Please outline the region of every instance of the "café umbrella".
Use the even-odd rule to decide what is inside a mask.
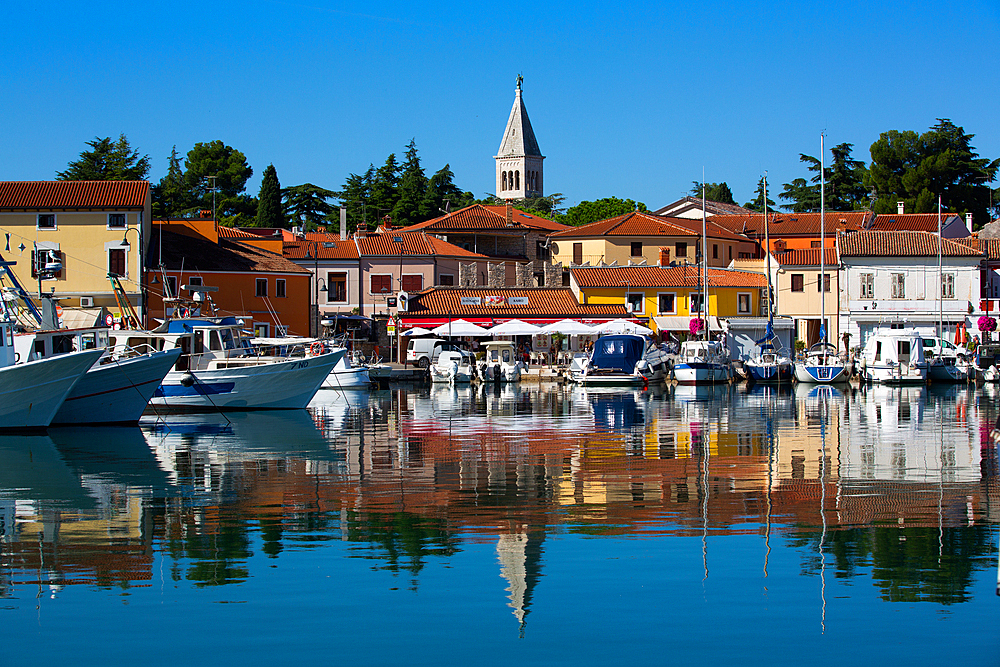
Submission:
[[[612,334],[634,334],[648,336],[654,335],[652,330],[640,324],[626,320],[610,320],[594,328],[595,332],[603,335]]]
[[[488,330],[491,335],[530,335],[540,332],[540,327],[517,319],[512,319],[492,327]]]
[[[559,333],[569,335],[589,334],[594,332],[594,328],[574,320],[565,319],[546,325],[539,330],[538,333]]]
[[[490,332],[486,329],[463,319],[457,319],[434,328],[430,333],[440,336],[491,336]]]

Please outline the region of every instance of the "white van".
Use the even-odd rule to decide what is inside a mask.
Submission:
[[[406,360],[426,370],[432,363],[436,362],[441,351],[452,348],[445,340],[429,338],[414,338],[409,340],[407,348]]]

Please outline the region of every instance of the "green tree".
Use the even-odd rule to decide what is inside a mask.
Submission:
[[[398,199],[399,178],[400,170],[395,154],[391,153],[383,165],[376,170],[372,181],[370,199],[367,206],[369,223],[375,217],[375,226],[381,223],[382,218],[387,215],[391,215]]]
[[[453,183],[454,173],[449,169],[451,165],[447,164],[435,173],[428,180],[421,208],[421,220],[428,220],[438,217],[446,212],[454,211],[474,203],[474,198],[471,193],[464,192]]]
[[[213,206],[213,183],[216,190],[216,209],[219,221],[228,225],[250,225],[256,216],[256,200],[244,194],[246,183],[253,174],[244,154],[218,140],[206,143],[197,143],[188,153],[185,162],[185,178],[189,191],[193,193],[194,203],[200,209],[211,210]]]
[[[168,172],[158,183],[152,187],[152,213],[155,218],[162,219],[178,217],[191,210],[194,205],[193,198],[186,182],[175,145],[168,160]]]
[[[648,211],[644,203],[634,201],[630,199],[623,200],[616,197],[609,197],[593,201],[583,201],[579,204],[568,209],[565,215],[558,220],[564,224],[575,226],[583,225],[598,221],[604,220],[635,211]]]
[[[972,213],[976,228],[989,220],[990,191],[1000,160],[981,159],[971,144],[972,134],[967,134],[948,119],[938,119],[938,123],[920,136],[914,131],[890,131],[882,133],[879,139],[871,145],[872,162],[865,181],[866,187],[874,190],[875,200],[872,209],[877,213],[895,213],[897,201],[904,201],[907,212],[926,213],[936,211],[939,195],[946,210],[961,213]]]
[[[407,225],[416,223],[428,218],[422,217],[422,210],[428,184],[428,180],[421,165],[415,144],[415,140],[411,139],[405,154],[406,159],[402,165],[396,201],[391,213],[394,223],[398,225]]]
[[[121,133],[117,141],[112,141],[110,137],[104,138],[97,137],[86,144],[93,150],[83,150],[78,159],[69,163],[65,171],[57,172],[56,179],[61,180],[145,180],[150,168],[150,159],[148,155],[140,156],[139,151],[131,147],[125,135]]]
[[[820,197],[819,186],[811,185],[803,178],[796,178],[791,183],[783,185],[784,191],[777,196],[781,199],[790,200],[791,204],[782,204],[781,208],[799,213],[804,212],[810,212],[818,210],[820,205]]]
[[[744,208],[754,211],[760,212],[764,210],[764,178],[762,177],[758,182],[756,190],[756,198],[753,200],[744,204]],[[775,202],[768,197],[767,202],[767,209],[769,212],[773,212]]]
[[[257,205],[256,226],[270,228],[284,227],[287,221],[282,204],[282,192],[275,167],[271,163],[264,171]]]
[[[294,223],[301,222],[311,229],[315,229],[318,225],[328,222],[332,223],[331,227],[339,230],[339,220],[334,223],[330,216],[334,211],[334,207],[329,203],[329,199],[337,197],[338,193],[307,183],[301,185],[290,187],[282,191],[285,202],[285,210]]]
[[[831,164],[826,171],[826,205],[828,210],[840,211],[861,210],[869,205],[868,190],[865,184],[866,175],[868,170],[863,161],[853,159],[851,155],[853,144],[845,142],[831,148],[832,159]]]
[[[347,214],[348,230],[352,233],[361,227],[366,227],[368,218],[368,202],[371,197],[372,183],[374,179],[375,171],[374,166],[370,165],[367,171],[363,174],[350,174],[340,192],[334,193],[343,206],[347,208]]]
[[[721,203],[736,205],[736,202],[733,197],[731,190],[726,182],[720,183],[705,183],[705,200]],[[702,183],[698,181],[693,181],[693,186],[691,191],[692,195],[700,198],[702,195]]]

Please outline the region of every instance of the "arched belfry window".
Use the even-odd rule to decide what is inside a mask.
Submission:
[[[507,175],[505,170],[503,173],[502,171],[502,190],[505,191],[507,190]]]
[[[515,191],[520,189],[520,173],[517,169],[514,173],[515,177],[515,182],[514,187]]]

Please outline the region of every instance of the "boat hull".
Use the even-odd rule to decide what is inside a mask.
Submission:
[[[932,382],[955,383],[959,383],[968,381],[968,372],[963,368],[958,367],[954,364],[942,363],[930,363],[928,367],[927,377]]]
[[[849,381],[850,376],[847,366],[840,364],[819,364],[795,363],[795,377],[799,382],[813,384],[828,384],[845,383]]]
[[[304,409],[319,389],[332,368],[347,350],[339,349],[328,353],[304,358],[291,358],[255,365],[241,365],[233,367],[191,371],[170,371],[154,393],[149,406],[170,410],[193,411],[275,409]]]
[[[41,429],[48,427],[69,393],[80,378],[97,360],[104,353],[97,349],[76,352],[0,368],[0,430]]]
[[[680,384],[690,385],[705,384],[717,384],[728,383],[732,377],[731,368],[727,365],[710,362],[681,362],[674,365],[674,378]]]
[[[890,385],[908,385],[924,384],[927,379],[927,365],[913,365],[901,370],[898,365],[890,366],[877,365],[875,366],[869,365],[862,372],[862,378],[867,382]]]
[[[93,366],[79,379],[51,422],[56,424],[137,423],[157,388],[180,356],[181,349],[174,349]]]
[[[749,362],[744,362],[744,368],[748,382],[763,384],[791,383],[793,376],[792,367],[789,363],[769,364],[756,364]]]
[[[322,389],[357,389],[370,387],[371,383],[371,379],[367,368],[351,368],[345,369],[335,368],[327,375],[322,384]]]

